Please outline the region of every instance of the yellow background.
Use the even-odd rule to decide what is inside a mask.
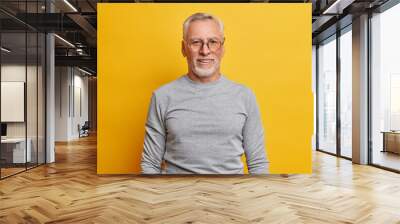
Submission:
[[[134,4],[102,3],[98,5],[98,156],[97,170],[99,174],[123,174],[140,172],[140,162],[144,139],[144,126],[152,91],[186,73],[187,69],[185,58],[181,55],[182,23],[190,15],[196,12],[205,12],[213,14],[221,18],[225,25],[225,55],[222,61],[222,72],[227,78],[246,85],[255,92],[262,115],[262,119],[266,134],[266,149],[270,164],[270,173],[311,173],[311,143],[313,127],[313,107],[311,71],[311,4],[275,4],[253,3],[174,4],[138,3]]]

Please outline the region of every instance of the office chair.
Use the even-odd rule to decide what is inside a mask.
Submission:
[[[89,126],[89,121],[85,121],[84,125],[81,128],[79,124],[78,126],[79,132],[79,138],[82,137],[87,137],[89,134],[90,124]]]

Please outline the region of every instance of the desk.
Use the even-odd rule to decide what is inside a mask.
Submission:
[[[383,148],[382,152],[390,152],[400,154],[400,133],[399,131],[393,132],[395,131],[389,131],[385,132],[380,132],[383,133]]]
[[[26,155],[25,152],[25,138],[7,138],[5,139],[1,139],[2,152],[1,153],[2,159],[5,159],[6,163],[20,163],[31,162],[31,146],[32,142],[30,138],[27,139],[28,144],[27,145]],[[27,162],[26,160],[27,157]]]

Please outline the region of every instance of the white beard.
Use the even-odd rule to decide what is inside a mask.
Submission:
[[[208,77],[209,77],[215,73],[219,67],[219,62],[216,58],[215,60],[215,64],[210,68],[204,69],[206,68],[201,68],[196,65],[196,62],[194,58],[193,61],[193,72],[198,76],[203,78]]]
[[[206,69],[200,68],[196,66],[194,66],[194,70],[193,71],[197,76],[205,78],[206,77],[208,77],[212,75],[215,71],[216,70],[214,66],[208,69]]]

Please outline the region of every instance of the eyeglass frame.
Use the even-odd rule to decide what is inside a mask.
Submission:
[[[195,52],[197,52],[204,47],[205,43],[207,47],[211,52],[215,52],[221,49],[221,48],[224,44],[225,40],[225,36],[222,41],[218,39],[218,41],[220,44],[220,45],[216,50],[212,50],[209,46],[210,40],[214,39],[212,38],[208,39],[207,42],[205,42],[201,39],[195,39],[193,40],[197,40],[201,41],[201,45],[199,49],[197,50],[193,50],[193,49],[190,45],[190,43],[189,43],[185,40],[182,41],[185,42],[189,48],[191,50]]]

